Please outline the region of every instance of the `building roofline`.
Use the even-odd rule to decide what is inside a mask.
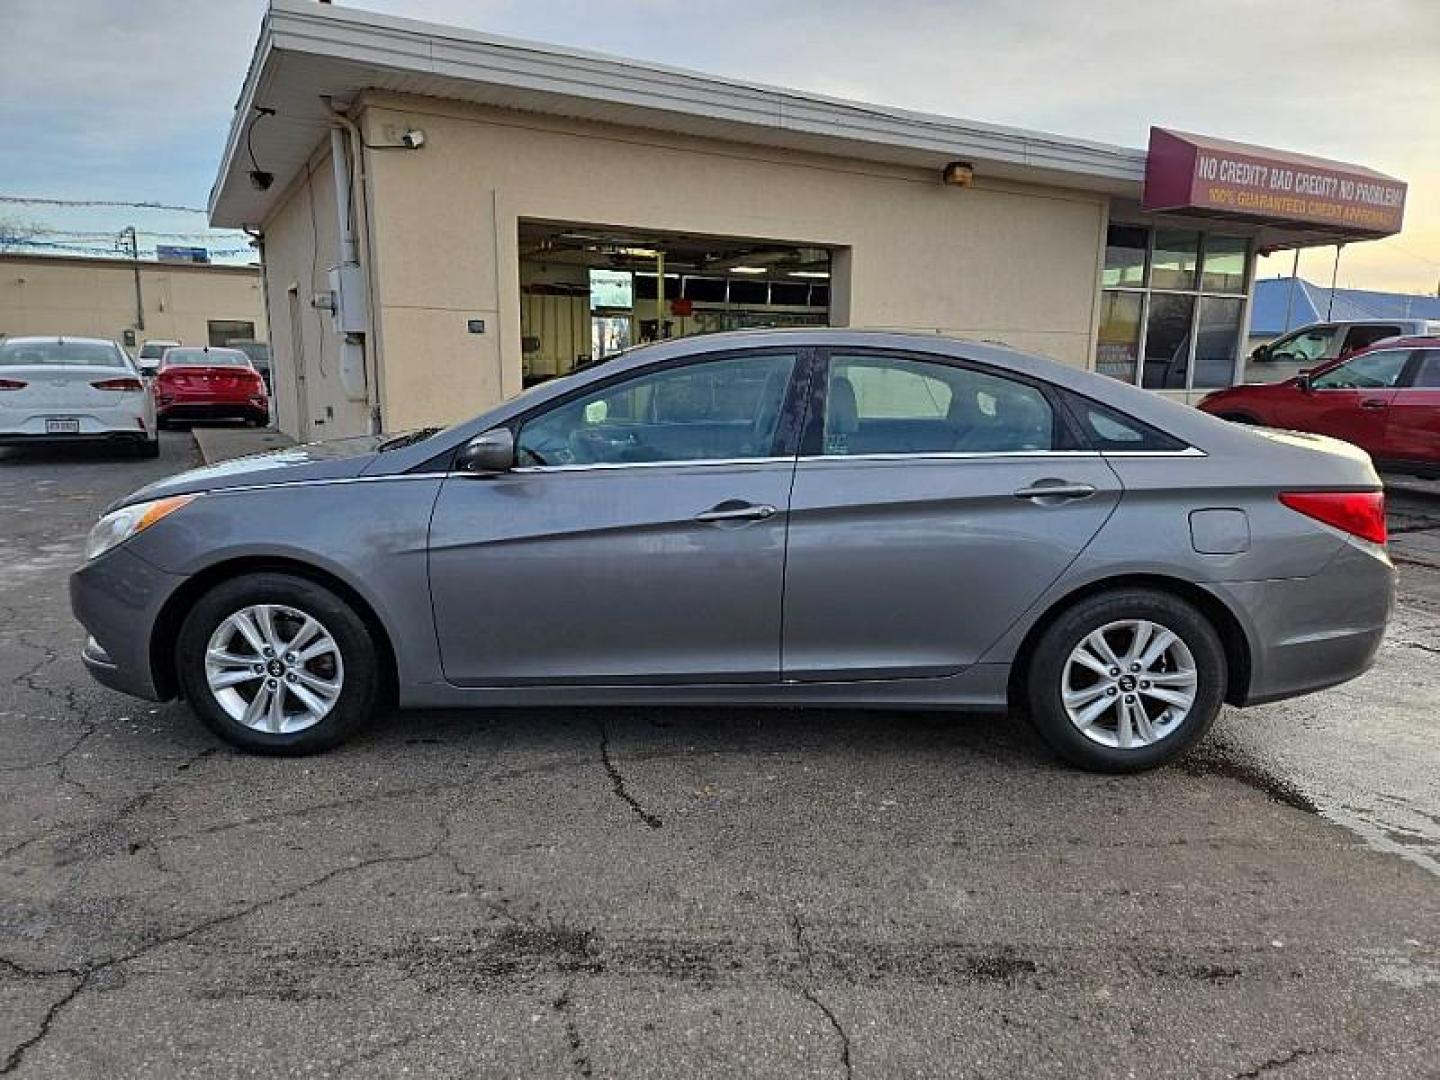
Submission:
[[[0,252],[0,264],[25,262],[32,263],[114,267],[129,269],[136,264],[132,259],[102,256],[42,254],[41,253],[12,252]],[[142,259],[137,262],[142,272],[157,270],[188,272],[240,274],[254,276],[260,275],[260,267],[256,265],[149,260]]]
[[[328,64],[325,91],[342,103],[369,89],[401,89],[461,100],[484,100],[480,87],[506,93],[517,108],[558,115],[582,115],[601,104],[616,123],[667,131],[712,134],[735,141],[907,164],[948,160],[969,160],[983,173],[1138,195],[1147,159],[1144,150],[830,97],[581,50],[542,44],[305,0],[274,0],[263,19],[208,204],[212,221],[256,224],[255,209],[269,209],[290,178],[279,171],[269,193],[250,192],[244,136],[256,109],[288,92],[304,93],[303,78],[287,58],[304,57]],[[310,126],[325,119],[316,101],[309,117],[284,118]],[[276,125],[279,116],[256,128],[255,138]]]

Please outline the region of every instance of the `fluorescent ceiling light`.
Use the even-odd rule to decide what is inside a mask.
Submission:
[[[799,278],[828,279],[830,276],[829,272],[823,271],[791,271],[787,276]]]
[[[732,266],[728,272],[738,274],[763,274],[767,272],[765,267],[749,266]]]

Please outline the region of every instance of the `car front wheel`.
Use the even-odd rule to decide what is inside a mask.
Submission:
[[[336,745],[372,716],[378,700],[377,650],[369,629],[352,607],[331,590],[301,577],[267,571],[225,581],[200,598],[182,624],[177,644],[178,677],[185,695],[202,721],[219,737],[252,753],[299,754],[321,751]]]
[[[1038,640],[1029,670],[1028,691],[1031,718],[1041,736],[1064,760],[1084,769],[1117,773],[1142,771],[1173,761],[1191,748],[1209,730],[1223,701],[1227,679],[1225,648],[1210,621],[1191,604],[1164,592],[1136,589],[1107,592],[1084,599],[1060,615]]]

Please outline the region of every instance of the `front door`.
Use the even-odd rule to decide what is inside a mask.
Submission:
[[[1385,456],[1389,410],[1411,351],[1407,349],[1382,349],[1357,355],[1310,378],[1309,389],[1287,395],[1279,407],[1276,419],[1279,426],[1331,436],[1353,443],[1375,456]]]
[[[1049,398],[1037,385],[998,373],[932,357],[836,350],[829,356],[823,403],[813,406],[819,430],[808,430],[793,489],[785,597],[783,672],[787,679],[807,681],[944,675],[973,664],[1076,558],[1111,513],[1119,498],[1119,481],[1098,454],[1067,450],[1067,432]]]
[[[601,387],[544,407],[516,423],[518,469],[496,477],[453,475],[444,482],[432,520],[429,557],[433,607],[446,679],[461,685],[772,682],[778,678],[786,519],[794,462],[795,425],[783,423],[798,366],[793,352],[751,352],[628,373]]]

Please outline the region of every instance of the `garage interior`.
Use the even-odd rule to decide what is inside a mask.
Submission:
[[[521,220],[518,239],[524,383],[528,387],[634,345],[661,339],[748,328],[828,325],[831,307],[831,250],[763,240],[658,232],[582,224]],[[656,283],[664,278],[663,299]]]

